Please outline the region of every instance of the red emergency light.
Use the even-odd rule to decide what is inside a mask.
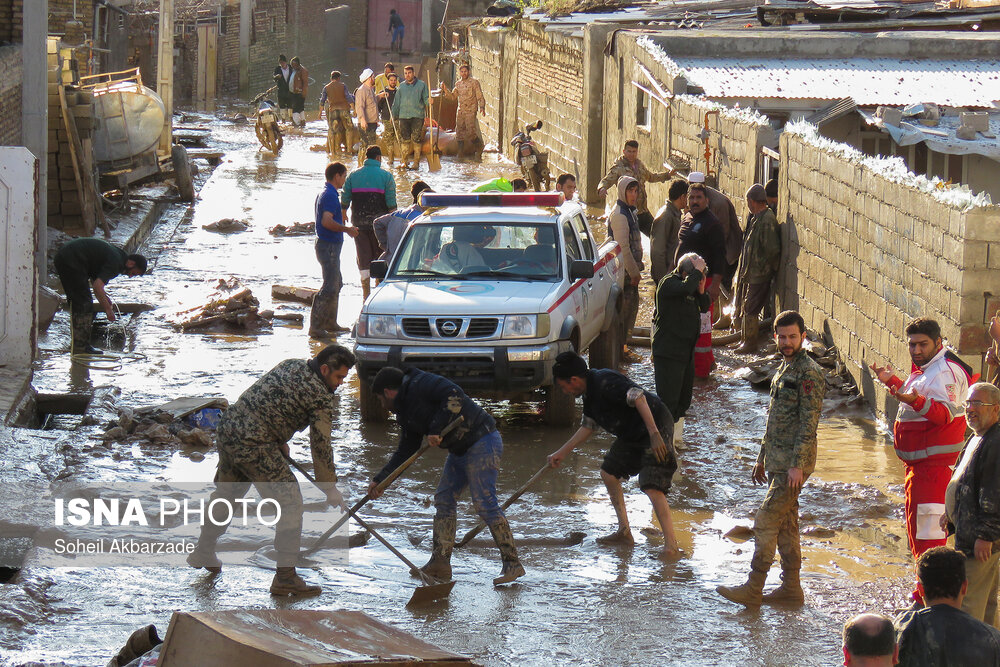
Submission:
[[[420,205],[431,208],[457,206],[476,207],[492,207],[543,206],[556,207],[562,205],[565,200],[562,192],[552,193],[463,193],[455,194],[429,193],[420,194]]]

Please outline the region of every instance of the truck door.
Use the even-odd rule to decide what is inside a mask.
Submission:
[[[586,290],[587,295],[588,311],[586,320],[582,323],[583,337],[584,341],[590,341],[599,334],[603,323],[606,304],[612,281],[605,266],[595,271],[594,277],[586,281],[582,289]],[[578,238],[582,253],[581,258],[592,262],[596,262],[596,253],[585,214],[579,213],[571,218],[570,222]]]
[[[570,282],[572,310],[567,313],[572,315],[581,326],[581,344],[585,346],[588,341],[588,327],[590,316],[590,296],[587,286],[587,280],[579,287],[575,287],[577,281]],[[565,246],[565,269],[567,277],[572,262],[584,258],[583,253],[571,220],[567,218],[561,222],[562,233]]]

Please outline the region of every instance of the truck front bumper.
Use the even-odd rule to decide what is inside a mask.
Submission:
[[[466,390],[526,391],[551,384],[554,359],[560,352],[571,349],[568,341],[555,341],[539,345],[508,345],[465,347],[360,344],[355,345],[358,375],[363,381],[370,382],[381,367],[392,366],[400,368],[413,367],[448,378]]]

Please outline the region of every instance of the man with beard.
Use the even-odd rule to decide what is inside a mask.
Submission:
[[[714,311],[714,304],[720,294],[722,281],[727,267],[725,231],[718,219],[709,208],[709,201],[705,185],[699,182],[689,185],[688,196],[688,212],[683,216],[678,238],[677,258],[693,251],[707,262],[706,278],[706,289],[713,305],[709,312],[702,314],[702,328],[695,351],[695,376],[704,378],[710,375],[714,362],[714,354],[712,348],[711,334]]]
[[[748,581],[739,587],[719,586],[716,591],[725,598],[748,607],[777,602],[803,603],[804,597],[800,582],[801,555],[798,525],[798,497],[804,483],[815,469],[817,446],[816,433],[827,383],[821,369],[802,348],[805,331],[804,319],[796,311],[785,311],[775,319],[775,342],[783,357],[771,384],[771,396],[765,433],[751,479],[754,484],[768,484],[767,494],[756,515],[753,528],[755,545]],[[777,548],[780,555],[782,582],[778,588],[765,596],[762,591]]]

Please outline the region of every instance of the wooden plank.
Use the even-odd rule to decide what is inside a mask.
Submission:
[[[79,138],[76,132],[75,124],[70,114],[64,86],[58,86],[58,93],[62,117],[65,128],[71,139],[69,146],[74,179],[77,191],[81,193],[86,192],[83,186],[82,173],[80,162],[80,155],[82,151]],[[96,226],[93,208],[85,206],[82,211],[86,235],[92,235]]]
[[[207,40],[208,26],[203,24],[197,27],[197,38],[198,42],[197,47],[196,61],[197,65],[196,80],[196,101],[202,104],[206,98],[206,70]]]
[[[218,39],[218,29],[217,25],[209,25],[210,29],[208,33],[206,79],[206,102],[215,99],[217,95]]]

